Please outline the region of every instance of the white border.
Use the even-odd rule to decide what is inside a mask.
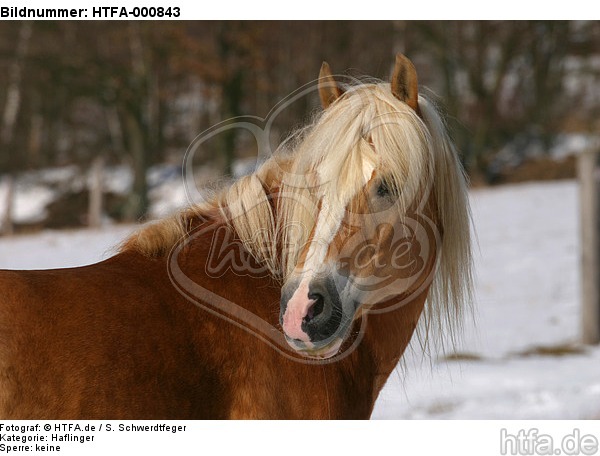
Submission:
[[[528,2],[520,0],[504,0],[496,2],[476,2],[472,0],[421,0],[417,2],[401,2],[397,0],[377,3],[355,2],[328,3],[321,0],[304,0],[300,2],[290,2],[266,0],[191,1],[187,0],[123,0],[117,3],[104,0],[39,0],[27,2],[21,0],[13,2],[3,2],[2,6],[36,8],[87,8],[91,11],[92,7],[123,7],[131,9],[135,7],[179,7],[181,12],[180,17],[170,17],[171,20],[358,20],[458,20],[465,19],[498,20],[533,19],[571,20],[592,20],[600,17],[600,7],[597,1],[571,0],[566,7],[564,2],[553,1],[539,2]],[[131,20],[132,18],[113,17],[112,20]],[[87,20],[94,20],[89,13]]]
[[[330,455],[411,455],[477,456],[501,454],[501,437],[503,433],[515,436],[522,432],[550,436],[553,441],[554,454],[569,454],[561,449],[562,442],[571,435],[588,436],[600,439],[600,433],[597,422],[591,421],[489,421],[372,421],[368,422],[350,421],[172,421],[26,421],[0,422],[19,426],[40,424],[39,434],[49,436],[57,424],[64,426],[96,426],[94,431],[62,431],[57,433],[95,437],[92,442],[49,443],[61,446],[59,455],[71,455],[142,454],[146,456],[171,454],[218,455],[226,454],[290,456],[311,454]],[[119,424],[137,426],[161,424],[187,427],[184,432],[143,432],[119,431]],[[35,432],[12,432],[8,434],[35,435]],[[519,454],[542,454],[532,449]],[[512,454],[510,445],[504,454]],[[20,444],[13,442],[1,442],[9,445]],[[40,429],[47,425],[49,432]],[[578,454],[599,454],[599,452]],[[37,454],[30,450],[28,454]]]

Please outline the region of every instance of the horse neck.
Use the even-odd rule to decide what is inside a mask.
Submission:
[[[343,414],[348,405],[348,391],[354,397],[362,397],[364,407],[357,407],[368,416],[382,387],[404,352],[415,329],[427,295],[425,291],[401,307],[386,313],[368,315],[366,332],[356,351],[349,356],[326,366],[324,370],[317,366],[311,368],[301,363],[291,362],[282,356],[269,356],[271,348],[266,349],[265,353],[256,351],[253,363],[258,359],[268,360],[269,369],[278,369],[281,381],[289,382],[291,378],[315,375],[313,380],[321,382],[326,375],[330,390],[327,397],[331,407]],[[278,304],[280,297],[280,285],[274,278],[266,274],[249,275],[241,274],[230,263],[219,277],[215,278],[211,268],[219,264],[218,260],[227,257],[229,261],[241,261],[239,256],[235,257],[230,253],[235,250],[225,245],[233,239],[224,240],[223,229],[229,225],[218,215],[214,215],[197,224],[194,231],[203,230],[202,234],[191,241],[181,259],[182,269],[200,286],[226,300],[239,305],[254,315],[250,315],[254,323],[239,317],[235,322],[247,328],[260,329],[267,325],[277,331],[281,344],[285,343],[279,330],[278,315]],[[258,339],[250,339],[257,349],[264,343]],[[352,387],[348,390],[347,379],[352,378]],[[230,313],[229,318],[237,318]],[[257,322],[258,318],[265,323]]]
[[[264,264],[258,263],[246,249],[235,231],[219,211],[213,210],[194,221],[189,237],[178,258],[171,257],[170,262],[177,261],[183,274],[192,282],[198,285],[199,295],[195,297],[204,301],[209,296],[221,301],[221,305],[231,302],[255,314],[272,325],[277,324],[276,314],[265,303],[279,303],[280,288],[278,283]],[[236,313],[234,308],[230,313]]]
[[[367,331],[362,342],[373,358],[376,366],[376,390],[377,394],[390,374],[394,370],[405,351],[413,335],[425,305],[428,290],[425,290],[403,306],[385,313],[367,315]]]
[[[380,312],[366,312],[367,328],[363,342],[365,348],[373,358],[375,366],[374,393],[376,397],[390,374],[394,370],[405,351],[417,327],[420,317],[423,312],[432,283],[431,281],[435,272],[437,258],[436,254],[432,254],[427,260],[420,278],[404,293],[399,296],[375,305],[373,309]],[[427,214],[431,215],[435,213],[435,203],[431,197],[426,208]],[[392,309],[386,312],[381,309]],[[406,303],[400,305],[401,300]]]

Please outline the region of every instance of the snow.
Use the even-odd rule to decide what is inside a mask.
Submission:
[[[14,208],[13,221],[17,223],[27,222],[32,223],[43,221],[46,217],[46,206],[55,199],[55,192],[44,186],[37,185],[20,189],[15,193],[14,200]]]
[[[391,376],[376,405],[372,418],[459,419],[490,418],[505,419],[600,418],[600,347],[578,346],[580,291],[578,186],[575,181],[547,182],[472,190],[471,199],[478,241],[475,258],[476,283],[475,324],[467,319],[462,339],[453,350],[446,350],[462,360],[449,359],[441,352],[424,356],[418,345],[413,343],[403,362]],[[108,226],[100,230],[46,231],[36,235],[0,238],[0,268],[49,268],[89,264],[110,256],[119,242],[133,230],[135,226]],[[168,201],[162,209],[173,209],[176,201],[185,199],[175,185],[162,186],[156,183],[156,202],[162,192]]]
[[[67,191],[80,192],[87,188],[91,177],[86,169],[82,169],[75,166],[54,167],[22,173],[15,180],[12,221],[21,224],[32,224],[43,222],[47,216],[47,206],[60,198]],[[188,205],[188,200],[181,177],[181,165],[160,164],[149,168],[147,176],[148,180],[150,204],[150,217],[155,218],[165,217],[181,207]],[[102,176],[104,192],[125,195],[129,193],[133,184],[133,175],[130,167],[125,165],[104,167]],[[2,220],[6,210],[8,187],[8,181],[0,175],[0,220]]]
[[[52,231],[48,230],[38,234],[17,236],[10,238],[0,238],[0,269],[47,269],[80,266],[94,263],[105,259],[113,255],[121,241],[135,230],[136,226],[126,225],[108,226],[101,229]]]
[[[103,187],[105,192],[110,192],[120,194],[125,194],[130,191],[133,184],[133,175],[130,166],[121,165],[121,166],[106,167],[103,171]]]
[[[462,361],[446,360],[443,354],[434,354],[426,360],[416,345],[405,357],[404,366],[390,378],[376,405],[373,418],[532,419],[569,419],[600,418],[600,347],[579,347],[580,263],[578,187],[575,181],[560,182],[527,184],[471,191],[471,201],[479,245],[475,255],[476,287],[474,326],[467,321],[462,339],[455,349]],[[545,356],[531,354],[537,351],[551,352]],[[558,357],[561,350],[568,352]]]
[[[151,168],[148,174],[148,181],[150,187],[149,196],[151,205],[150,216],[155,219],[161,218],[169,215],[177,210],[190,204],[182,180],[182,175],[181,166],[163,166]]]
[[[558,134],[549,152],[550,156],[556,159],[563,159],[571,155],[576,155],[582,151],[588,150],[595,147],[599,140],[599,136],[583,133],[571,133],[567,134]]]

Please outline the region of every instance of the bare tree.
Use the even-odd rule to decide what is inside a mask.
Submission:
[[[88,178],[89,182],[88,187],[89,191],[88,208],[88,226],[92,228],[97,228],[101,226],[103,210],[102,204],[103,194],[104,158],[100,155],[93,160]]]
[[[30,22],[22,22],[19,28],[17,39],[17,43],[14,56],[9,67],[6,97],[0,125],[0,141],[1,153],[6,157],[5,160],[10,162],[10,155],[16,153],[11,148],[14,135],[15,126],[22,99],[22,79],[23,69],[25,65],[29,44],[32,34],[32,26]],[[14,175],[8,175],[5,179],[7,187],[5,202],[5,210],[2,222],[2,230],[4,234],[12,234],[13,228],[12,212],[14,201]]]
[[[490,163],[501,148],[516,137],[520,137],[523,149],[528,139],[537,138],[545,139],[551,130],[556,130],[557,126],[571,107],[567,97],[561,97],[564,80],[564,62],[569,50],[571,24],[563,21],[517,21],[513,22],[493,21],[461,21],[452,23],[428,22],[415,24],[419,34],[423,38],[420,51],[430,55],[440,77],[434,84],[442,88],[441,92],[451,115],[459,119],[457,133],[466,164],[471,171],[488,172]]]

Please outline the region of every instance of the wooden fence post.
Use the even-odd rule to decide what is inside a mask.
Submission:
[[[582,341],[586,344],[596,344],[600,342],[600,201],[600,170],[598,166],[598,147],[586,150],[580,155],[578,161],[578,172],[580,187],[581,231],[582,291]]]

